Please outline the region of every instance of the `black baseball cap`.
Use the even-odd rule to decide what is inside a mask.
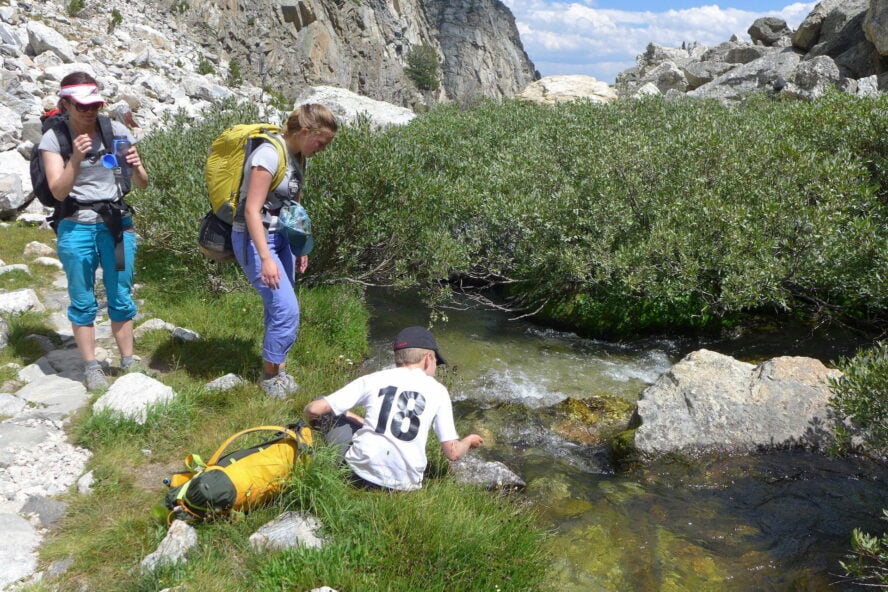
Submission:
[[[393,346],[393,351],[410,348],[420,348],[434,351],[437,365],[445,365],[446,361],[441,354],[439,350],[435,339],[431,332],[424,328],[419,326],[412,326],[406,328],[399,332],[394,341]]]

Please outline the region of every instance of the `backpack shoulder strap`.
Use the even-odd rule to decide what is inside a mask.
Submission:
[[[97,123],[103,144],[106,151],[109,152],[113,150],[113,140],[114,136],[112,122],[107,116],[100,114],[97,119]]]
[[[278,168],[273,175],[271,185],[272,189],[276,188],[283,180],[287,172],[289,161],[289,152],[287,148],[286,143],[282,136],[270,130],[263,129],[258,136],[261,140],[266,141],[272,144],[278,154],[279,160]]]
[[[66,162],[70,157],[73,150],[73,144],[69,128],[65,120],[60,119],[52,125],[50,129],[55,133],[59,146],[59,153]]]

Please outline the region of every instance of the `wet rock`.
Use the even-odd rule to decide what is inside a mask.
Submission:
[[[516,474],[502,463],[494,461],[484,461],[474,454],[468,454],[458,461],[451,463],[451,470],[458,482],[471,485],[479,485],[489,490],[506,491],[523,490],[527,484]]]
[[[604,395],[598,395],[582,399],[570,398],[555,406],[562,418],[552,426],[554,431],[569,441],[586,445],[595,445],[607,440],[615,432],[624,429],[633,413],[634,403],[621,398]]]

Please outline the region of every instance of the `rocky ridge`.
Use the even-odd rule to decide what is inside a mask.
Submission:
[[[714,47],[690,43],[678,48],[669,48],[650,43],[645,52],[637,57],[636,66],[619,74],[614,85],[620,96],[628,97],[653,94],[676,98],[684,96],[734,102],[751,92],[762,91],[784,98],[811,100],[823,95],[831,86],[859,96],[869,96],[888,89],[888,0],[824,0],[817,4],[795,32],[781,18],[767,17],[756,20],[748,30],[751,41],[744,42],[735,37]]]
[[[234,60],[246,80],[258,86],[272,86],[288,97],[295,97],[304,86],[323,85],[340,87],[379,100],[405,106],[448,100],[467,102],[482,96],[497,98],[512,96],[538,76],[521,43],[513,15],[500,0],[397,0],[393,2],[358,2],[342,0],[257,0],[247,3],[234,0],[193,0],[188,3],[166,0],[154,4],[176,37],[189,37],[208,50],[209,58],[223,71]],[[409,51],[419,46],[433,47],[441,64],[441,89],[423,93],[405,73]]]

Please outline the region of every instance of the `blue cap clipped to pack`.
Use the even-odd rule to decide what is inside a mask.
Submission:
[[[283,206],[279,215],[279,230],[284,233],[291,247],[293,254],[298,257],[307,255],[313,250],[314,242],[311,227],[311,222],[307,212],[301,204],[297,203],[292,203]]]

